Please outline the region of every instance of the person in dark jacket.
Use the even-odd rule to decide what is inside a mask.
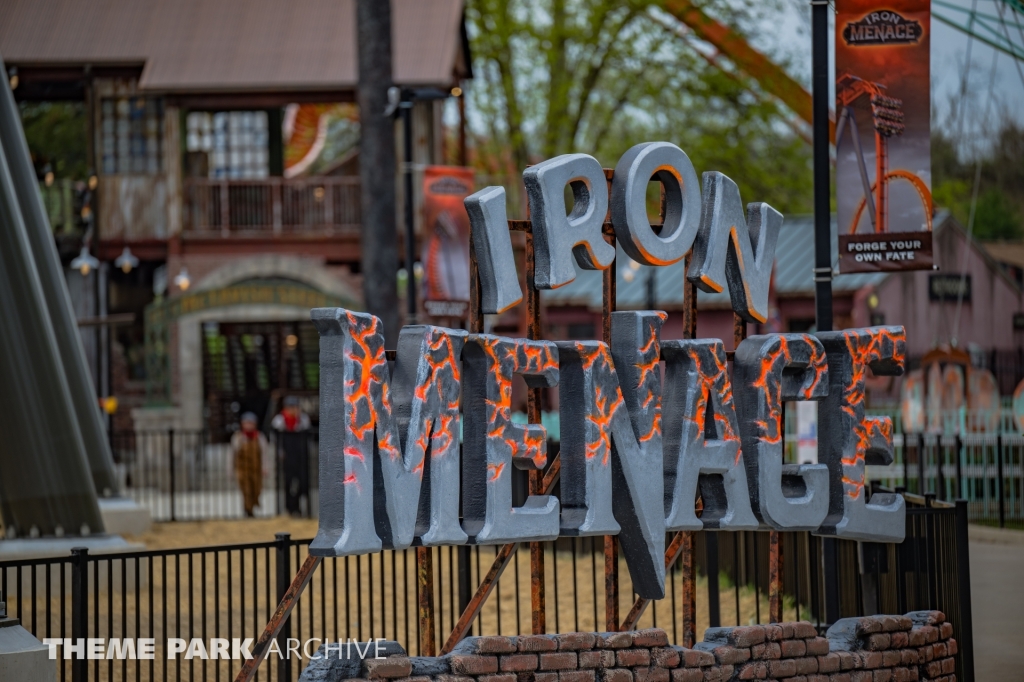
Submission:
[[[308,512],[309,496],[309,464],[308,431],[310,427],[309,417],[301,409],[298,398],[294,396],[285,397],[283,410],[272,421],[272,426],[278,433],[278,453],[282,463],[286,511],[294,517],[302,514],[301,499],[305,497]]]

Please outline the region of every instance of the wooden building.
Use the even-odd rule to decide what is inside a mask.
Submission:
[[[114,428],[210,430],[225,435],[243,410],[267,414],[284,392],[316,395],[317,338],[308,321],[310,306],[332,304],[360,307],[360,189],[357,158],[345,158],[330,175],[285,177],[283,129],[297,104],[354,103],[357,78],[355,0],[305,0],[299,4],[272,0],[111,0],[99,4],[64,0],[0,0],[0,50],[19,101],[75,101],[84,103],[90,173],[78,185],[88,187],[88,208],[57,233],[67,243],[66,265],[83,243],[101,266],[87,277],[68,268],[68,280],[79,316],[110,320],[114,314],[135,314],[132,324],[82,328],[94,358],[98,392],[121,399]],[[458,94],[461,81],[472,76],[461,0],[395,0],[393,7],[394,80],[398,86]],[[414,164],[444,163],[442,100],[416,102],[413,113]],[[140,262],[127,273],[113,266],[126,248]]]

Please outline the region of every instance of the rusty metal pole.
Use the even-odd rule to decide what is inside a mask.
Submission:
[[[544,634],[546,630],[546,607],[544,549],[543,544],[538,542],[530,542],[532,630],[533,634]],[[541,339],[540,304],[540,297],[534,283],[535,266],[532,232],[526,234],[525,258],[527,317],[527,338],[533,340]],[[541,423],[541,388],[530,388],[527,395],[527,417],[529,423]],[[542,495],[543,470],[530,471],[529,482],[530,495]]]
[[[616,536],[604,536],[605,580],[605,605],[606,627],[608,631],[617,631],[619,626],[618,579],[618,542]],[[616,281],[617,259],[610,267],[602,271],[602,339],[605,344],[611,345],[611,314],[616,309]],[[604,240],[614,248],[616,244],[614,233],[610,228],[610,210],[605,220]],[[610,197],[613,171],[605,168],[606,179]]]
[[[682,597],[683,647],[692,648],[696,642],[696,575],[694,558],[696,536],[694,532],[684,531],[681,555]],[[683,311],[683,337],[687,339],[696,338],[697,307],[697,294],[696,285],[684,280]],[[692,255],[687,254],[684,271],[688,269]]]
[[[284,595],[252,651],[252,657],[246,661],[235,678],[235,682],[251,682],[269,652],[271,640],[276,639],[284,625],[288,620],[303,591],[308,584],[313,574],[322,561],[322,557],[308,555]]]
[[[432,559],[430,547],[416,547],[418,614],[420,623],[419,656],[436,656],[435,630],[435,616],[434,605]]]
[[[771,530],[769,536],[769,619],[771,623],[779,623],[783,621],[783,603],[782,599],[783,583],[783,551],[781,534],[776,530]]]
[[[770,622],[775,623],[783,622],[784,559],[783,542],[781,535],[777,530],[771,530],[769,538],[769,616]],[[785,457],[785,406],[783,402],[780,421],[783,443],[783,457]]]

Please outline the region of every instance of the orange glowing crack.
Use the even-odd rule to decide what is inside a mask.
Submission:
[[[441,349],[443,345],[447,346],[441,358],[435,360],[429,353],[425,358],[430,368],[427,382],[423,387],[423,395],[416,395],[425,401],[426,388],[431,384],[436,384],[438,399],[443,399],[443,384],[438,377],[443,369],[448,368],[455,383],[460,382],[460,375],[450,337],[446,334],[441,334],[434,344],[428,344],[430,351],[436,351]]]
[[[453,443],[452,424],[454,420],[454,415],[450,414],[445,414],[440,416],[440,423],[439,428],[435,430],[431,438],[432,448],[432,456],[438,456],[448,448]]]
[[[520,344],[525,360],[525,366],[521,369],[527,372],[532,371],[531,365],[536,365],[536,371],[540,372],[542,360],[541,356],[542,352],[542,347],[525,343]]]
[[[661,434],[661,414],[660,411],[655,413],[651,427],[647,433],[640,437],[639,442],[644,443],[648,442],[656,436]]]
[[[354,485],[359,492],[361,492],[361,487],[359,483],[358,479],[354,473],[351,473],[344,477],[343,482],[344,485]]]
[[[546,454],[543,449],[545,444],[545,434],[538,430],[534,435],[530,435],[532,430],[526,430],[524,437],[524,441],[525,451],[527,455],[533,462],[535,466],[539,468],[545,466],[547,459]]]
[[[417,447],[421,452],[425,452],[427,449],[429,440],[430,432],[429,428],[430,424],[430,420],[428,420],[421,431],[419,438],[416,439],[415,443]]]
[[[487,468],[490,475],[487,482],[492,483],[497,481],[501,475],[505,466],[504,462],[496,464],[489,464]]]
[[[871,363],[883,358],[885,340],[893,343],[893,358],[901,363],[905,360],[900,349],[900,336],[883,329],[876,329],[871,332],[868,343],[862,344],[862,337],[850,331],[844,334],[847,347],[851,357],[852,367],[851,380],[843,387],[845,403],[842,408],[854,423],[853,430],[855,441],[853,457],[843,457],[841,463],[847,467],[855,467],[852,471],[859,472],[859,481],[844,475],[843,483],[851,487],[846,493],[848,497],[855,499],[859,497],[864,487],[863,474],[863,466],[873,433],[877,430],[882,437],[891,437],[892,427],[891,421],[885,421],[858,419],[856,411],[853,406],[861,404],[865,401],[866,370]]]
[[[650,336],[646,344],[642,347],[641,347],[639,352],[644,355],[645,355],[654,347],[657,342],[657,335],[652,328]]]
[[[609,358],[607,345],[602,343],[595,347],[590,349],[581,342],[576,342],[575,347],[582,360],[582,369],[587,370],[593,368],[597,360],[601,360],[605,367],[611,368],[611,363]]]
[[[387,453],[389,457],[393,460],[399,459],[401,455],[398,448],[391,442],[391,433],[387,432],[379,441],[378,446],[381,451]]]
[[[616,399],[609,408],[607,396],[603,395],[600,386],[596,387],[595,410],[596,414],[587,415],[587,419],[597,427],[597,439],[587,444],[586,449],[586,458],[591,459],[604,447],[604,456],[602,460],[602,465],[608,465],[611,443],[611,422],[616,411],[623,401],[621,394],[618,390],[615,391]]]
[[[754,422],[762,432],[759,438],[762,442],[772,445],[780,444],[782,439],[781,418],[781,382],[778,374],[774,372],[777,363],[782,362],[780,370],[786,366],[791,358],[787,339],[783,337],[777,337],[779,344],[774,350],[769,350],[766,355],[761,358],[759,376],[751,383],[752,387],[760,390],[763,395],[763,405],[767,408],[768,412],[766,419]]]
[[[377,333],[377,318],[373,317],[369,326],[363,330],[358,329],[359,321],[352,313],[347,313],[348,321],[351,328],[351,340],[361,353],[361,357],[357,357],[352,351],[347,354],[347,359],[359,366],[359,385],[348,381],[345,387],[353,389],[346,398],[350,406],[350,431],[358,440],[362,440],[372,431],[377,418],[371,394],[371,385],[379,381],[375,372],[386,363],[382,347],[377,354],[371,351],[368,339]],[[359,402],[364,400],[370,417],[365,422],[359,423]]]
[[[553,346],[545,343],[544,348],[544,358],[542,366],[542,370],[544,371],[558,368],[558,361],[553,354]]]
[[[363,453],[356,448],[351,446],[348,447],[344,448],[344,455],[350,457],[356,458],[362,462],[366,462]]]
[[[851,489],[847,491],[847,496],[854,500],[861,496],[864,486],[863,481],[856,481],[844,476],[842,479],[843,484],[850,486]]]
[[[639,377],[636,386],[637,389],[641,388],[644,384],[648,375],[654,376],[654,372],[658,367],[660,360],[659,356],[656,354],[648,361],[635,363],[635,367],[639,370]]]

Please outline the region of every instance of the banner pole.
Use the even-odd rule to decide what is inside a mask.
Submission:
[[[827,0],[812,0],[812,89],[814,208],[815,264],[814,270],[816,331],[831,331],[833,327],[830,198],[829,133],[829,78],[828,19],[829,5]],[[825,595],[825,621],[830,624],[839,620],[839,599],[835,557],[837,548],[835,538],[823,538],[823,564]]]

